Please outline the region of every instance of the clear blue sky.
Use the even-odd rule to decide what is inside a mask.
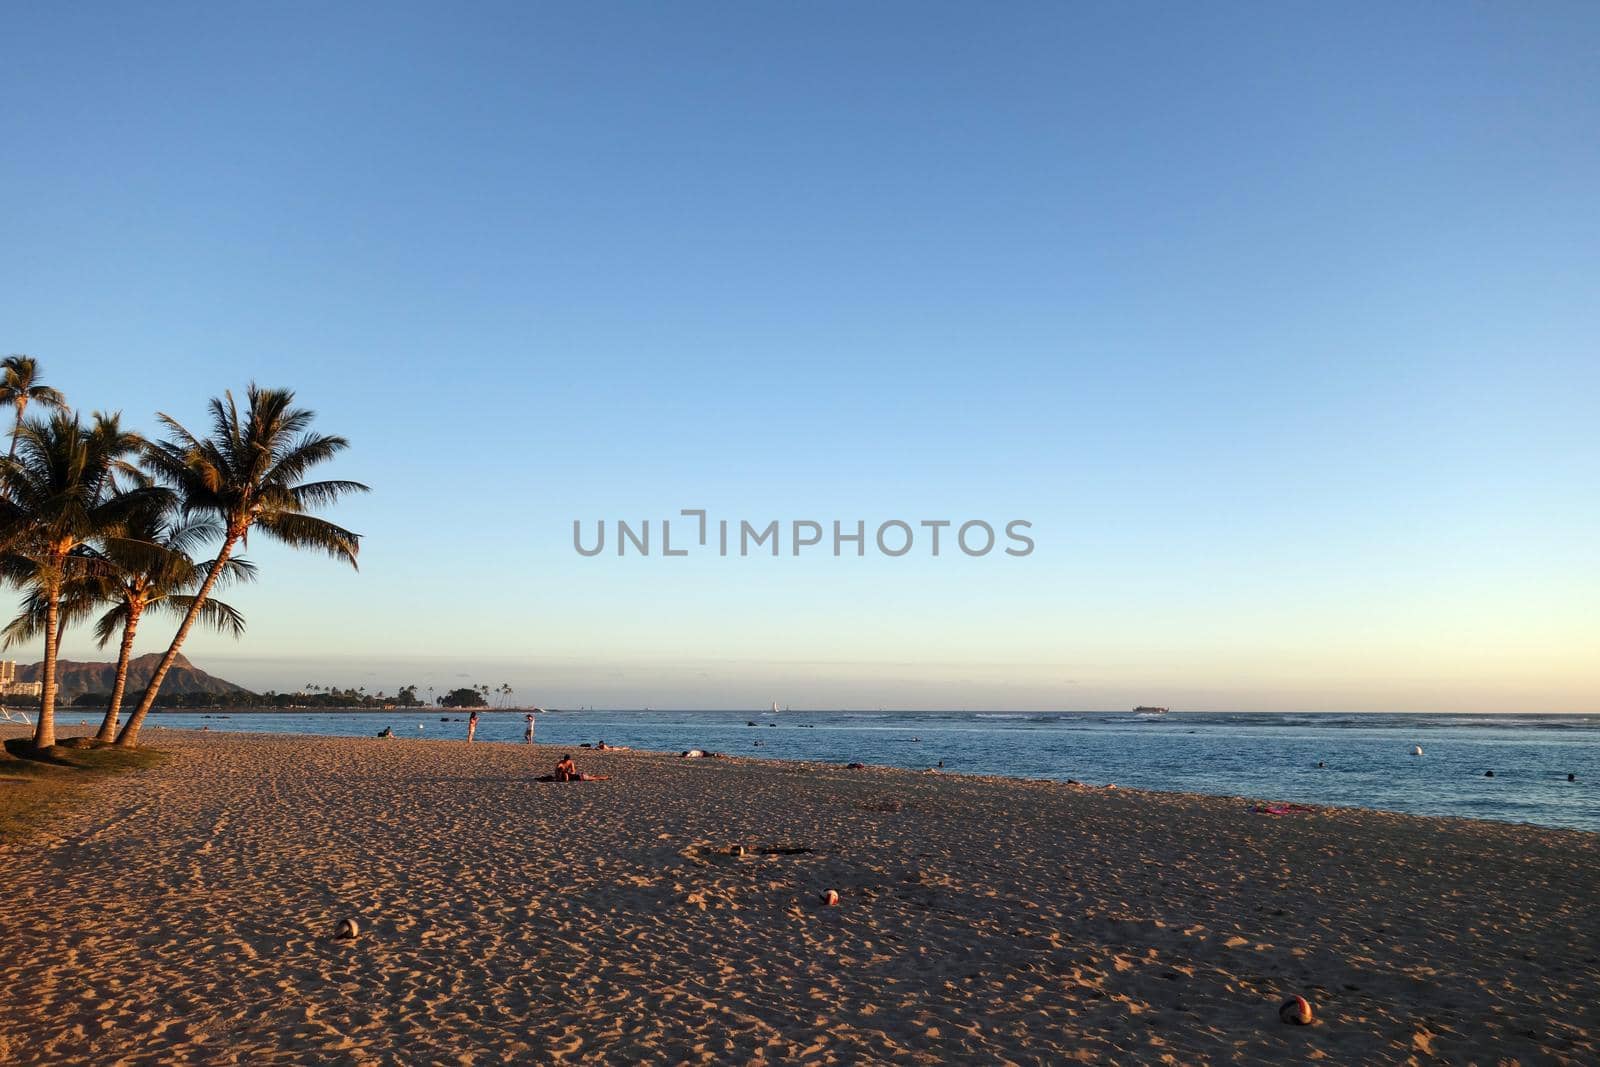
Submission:
[[[31,5],[12,10],[0,48],[0,351],[31,353],[77,405],[198,419],[205,397],[251,380],[291,386],[355,447],[337,469],[376,490],[336,514],[367,536],[360,575],[252,544],[264,581],[234,597],[252,621],[244,643],[196,638],[193,659],[248,685],[512,682],[524,699],[559,705],[1017,707],[1600,710],[1600,209],[1600,9],[1591,4],[503,4],[280,5]],[[697,505],[729,519],[1030,519],[1038,548],[1030,558],[581,559],[571,548],[571,520],[660,518]]]

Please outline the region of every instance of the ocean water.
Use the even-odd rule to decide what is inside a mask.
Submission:
[[[1173,713],[836,712],[578,711],[541,713],[537,720],[537,741],[577,749],[585,741],[673,752],[694,748],[762,758],[864,763],[922,770],[942,762],[947,771],[1048,779],[1380,809],[1426,815],[1457,816],[1600,831],[1600,715],[1540,715]],[[463,740],[464,713],[414,710],[410,712],[153,714],[152,722],[166,727],[370,737],[389,725],[402,737]],[[483,713],[477,738],[488,743],[519,743],[523,713]]]

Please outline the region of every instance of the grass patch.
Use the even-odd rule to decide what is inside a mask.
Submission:
[[[27,738],[7,739],[0,754],[0,840],[11,844],[59,813],[64,806],[85,796],[95,781],[113,774],[154,766],[167,758],[167,753],[145,749],[125,750],[107,746],[76,747],[63,745],[35,752]]]

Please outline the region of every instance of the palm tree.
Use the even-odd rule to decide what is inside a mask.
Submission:
[[[94,636],[102,649],[120,632],[121,638],[112,693],[97,738],[106,744],[114,740],[126,684],[133,643],[142,617],[149,609],[184,616],[194,605],[194,597],[187,594],[201,583],[214,561],[196,564],[191,555],[197,548],[220,535],[220,526],[213,517],[183,515],[169,498],[136,511],[118,538],[107,541],[103,550],[116,572],[99,580],[101,601],[112,605],[97,622]],[[240,611],[211,597],[198,607],[200,621],[221,632],[240,638],[246,627]],[[254,580],[255,567],[242,557],[225,560],[219,582]]]
[[[143,444],[137,434],[121,429],[119,416],[96,414],[90,427],[84,427],[77,416],[58,410],[47,420],[28,420],[17,429],[18,453],[0,460],[0,548],[8,557],[3,571],[12,581],[27,573],[27,583],[42,599],[43,615],[39,621],[45,644],[41,677],[41,707],[33,744],[41,750],[55,745],[54,715],[57,692],[56,666],[61,634],[62,589],[75,579],[92,576],[103,569],[103,557],[91,547],[94,542],[117,534],[130,513],[153,497],[165,495],[165,490],[143,487],[118,493],[117,478],[134,470],[126,458]]]
[[[136,747],[139,730],[158,694],[165,677],[234,550],[253,528],[291,548],[318,550],[355,567],[360,538],[357,534],[311,514],[310,509],[335,502],[347,493],[368,491],[362,483],[340,480],[301,482],[307,471],[330,460],[349,446],[343,437],[310,433],[314,412],[293,406],[293,391],[248,386],[246,411],[241,414],[230,392],[211,401],[212,434],[199,438],[165,413],[159,416],[169,432],[169,439],[145,450],[147,469],[177,491],[185,514],[212,517],[222,526],[222,544],[137,707],[116,739],[119,746]]]
[[[27,406],[32,402],[44,408],[59,411],[66,409],[65,397],[58,390],[38,383],[38,364],[33,357],[15,354],[0,360],[0,402],[14,407],[15,421],[8,456],[14,457]]]

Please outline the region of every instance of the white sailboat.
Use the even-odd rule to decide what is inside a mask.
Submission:
[[[771,707],[771,713],[775,715],[779,714],[779,710],[777,705],[775,701],[773,701]]]

